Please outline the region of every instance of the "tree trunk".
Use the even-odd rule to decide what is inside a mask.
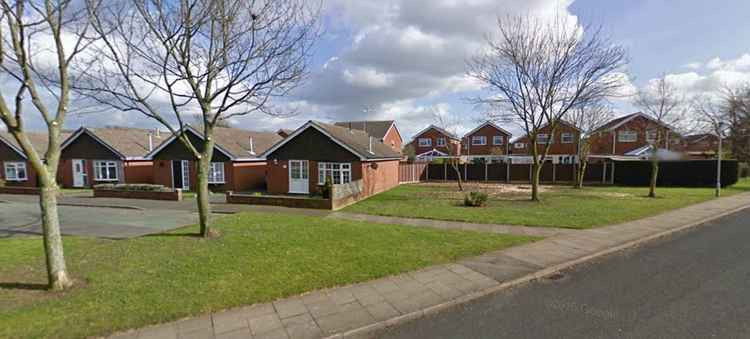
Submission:
[[[532,179],[531,177],[532,190],[531,201],[539,201],[539,185],[540,177],[542,166],[539,162],[535,162],[532,166]]]
[[[50,290],[63,290],[72,286],[73,282],[69,277],[67,272],[61,235],[59,219],[57,207],[57,197],[58,189],[56,183],[48,178],[42,178],[50,175],[40,173],[41,180],[40,195],[39,202],[42,215],[43,243],[44,242],[46,264],[48,277],[48,282]]]
[[[211,213],[210,198],[210,193],[208,187],[208,178],[210,170],[211,157],[209,152],[209,156],[205,156],[205,152],[204,155],[198,160],[197,173],[196,194],[197,192],[197,204],[199,216],[200,236],[205,238],[210,237],[210,229],[209,225]]]
[[[583,187],[583,183],[587,166],[588,162],[589,161],[581,161],[581,162],[577,169],[576,178],[575,188],[580,189],[584,188]]]
[[[658,159],[656,159],[654,154],[654,160],[652,160],[652,167],[650,183],[649,197],[654,198],[656,197],[655,189],[656,189],[658,174],[659,168],[659,164]]]
[[[464,191],[463,186],[461,174],[459,165],[454,164],[452,167],[456,173],[457,177],[457,182],[460,193]]]

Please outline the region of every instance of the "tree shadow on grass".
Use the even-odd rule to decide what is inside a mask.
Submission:
[[[31,283],[9,282],[0,282],[0,289],[17,290],[27,290],[40,291],[44,291],[48,290],[48,285],[39,283]]]

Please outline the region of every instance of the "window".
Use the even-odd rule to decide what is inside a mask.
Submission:
[[[94,161],[93,166],[94,164],[95,180],[98,181],[118,181],[118,163],[115,161]]]
[[[420,138],[419,137],[418,142],[419,147],[430,147],[432,144],[432,139],[428,138]]]
[[[444,146],[446,145],[446,141],[444,137],[439,137],[441,138],[437,138],[437,146]]]
[[[208,178],[208,184],[224,184],[225,180],[224,163],[220,162],[211,162],[210,166]]]
[[[337,163],[319,162],[318,167],[319,184],[321,185],[325,184],[326,178],[330,176],[333,184],[342,184],[351,182],[351,163]]]
[[[522,143],[518,142],[514,144],[514,148],[517,149],[524,149],[525,147],[525,143]]]
[[[633,131],[621,131],[619,132],[618,133],[618,142],[636,142],[637,140],[637,132]]]
[[[573,134],[571,133],[562,133],[561,138],[561,142],[564,143],[573,143],[574,139]]]
[[[472,139],[472,145],[486,145],[486,136],[473,136]]]
[[[646,133],[646,139],[648,143],[653,143],[657,141],[658,137],[658,131],[654,130],[648,130]]]
[[[494,137],[493,135],[493,145],[503,145],[504,141],[504,137],[499,135],[495,135]]]
[[[547,144],[549,140],[549,143],[553,143],[553,141],[550,141],[550,137],[549,134],[538,134],[537,137],[537,144]]]
[[[5,174],[5,180],[10,181],[25,181],[29,178],[27,176],[26,163],[22,162],[7,162],[4,164]]]

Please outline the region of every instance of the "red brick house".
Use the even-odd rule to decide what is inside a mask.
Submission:
[[[632,157],[644,156],[651,148],[651,144],[655,143],[658,139],[662,139],[660,143],[657,147],[669,150],[678,150],[681,142],[681,137],[671,127],[652,118],[645,114],[638,112],[611,120],[593,131],[590,136],[591,150],[591,155],[603,155],[634,156]],[[659,138],[659,135],[666,135],[666,138]]]
[[[509,142],[512,137],[511,133],[503,129],[490,121],[487,121],[464,135],[462,145],[462,155],[467,157],[469,160],[474,159],[482,159],[489,161],[500,156],[505,156],[509,154]]]
[[[211,171],[209,178],[209,188],[213,191],[245,191],[260,190],[265,187],[266,163],[259,155],[274,144],[283,139],[277,132],[257,132],[236,128],[214,127],[215,150],[212,158]],[[147,158],[153,161],[153,173],[154,183],[174,188],[180,188],[184,190],[193,190],[197,181],[197,175],[196,160],[193,155],[173,134],[168,139],[148,154]],[[193,127],[187,126],[183,132],[187,134],[193,145],[201,146],[203,138],[202,133]]]
[[[356,121],[336,122],[335,125],[342,127],[364,131],[371,136],[376,138],[381,142],[389,146],[397,152],[401,152],[403,144],[403,140],[399,130],[396,126],[395,121],[391,120],[384,121]]]
[[[412,141],[406,146],[414,149],[415,157],[420,160],[431,160],[436,157],[453,156],[460,156],[462,151],[460,138],[453,134],[437,126],[431,125],[414,135]]]
[[[270,148],[262,156],[268,163],[267,190],[269,194],[316,194],[325,183],[326,178],[330,177],[333,185],[340,185],[351,191],[360,199],[389,189],[398,185],[399,162],[402,154],[396,151],[389,145],[361,130],[315,121],[309,121],[283,140]]]
[[[560,121],[553,135],[550,124],[541,127],[537,136],[536,145],[531,145],[527,134],[521,137],[512,142],[510,153],[514,156],[532,156],[532,147],[537,147],[538,154],[542,154],[547,143],[550,139],[550,147],[548,153],[548,158],[554,162],[565,163],[575,163],[577,158],[578,150],[578,143],[581,131],[571,123]]]
[[[37,175],[20,146],[12,135],[6,132],[0,132],[0,179],[4,180],[6,186],[31,187],[38,187],[38,180]],[[35,150],[43,157],[47,149],[48,138],[46,133],[27,132],[26,134]],[[63,134],[64,139],[68,134]]]
[[[58,180],[62,187],[71,188],[79,188],[90,187],[102,183],[153,183],[152,162],[145,157],[154,147],[164,140],[156,130],[132,128],[93,128],[81,127],[66,139],[61,146],[61,156],[58,174]]]

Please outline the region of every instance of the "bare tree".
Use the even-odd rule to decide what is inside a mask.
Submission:
[[[651,137],[651,154],[650,159],[652,166],[651,176],[650,180],[649,197],[656,197],[656,186],[658,177],[660,158],[660,147],[668,148],[669,139],[675,135],[671,130],[672,126],[677,126],[682,120],[686,118],[689,110],[689,103],[687,99],[678,89],[668,82],[665,74],[659,78],[651,81],[649,85],[639,91],[634,100],[634,105],[638,107],[647,115],[656,121],[659,126],[655,131],[656,135]]]
[[[460,154],[461,140],[457,136],[455,127],[459,125],[457,120],[435,111],[434,110],[433,117],[437,126],[447,132],[456,136],[459,140],[452,140],[448,138],[445,143],[445,147],[448,152],[448,156],[443,159],[453,170],[456,176],[458,190],[463,193],[463,180],[460,168],[461,160]]]
[[[612,108],[603,101],[598,102],[593,102],[580,106],[576,107],[570,111],[567,121],[580,130],[578,144],[578,164],[576,172],[575,183],[576,188],[582,188],[591,150],[591,135],[594,130],[613,118],[614,114]]]
[[[88,28],[85,13],[69,1],[40,1],[24,0],[10,1],[2,0],[0,22],[0,67],[9,80],[17,87],[14,98],[6,101],[5,92],[0,97],[0,117],[9,132],[17,142],[38,177],[40,189],[39,200],[42,218],[43,237],[49,288],[53,290],[63,290],[73,285],[65,263],[57,206],[58,185],[56,179],[61,149],[61,134],[70,101],[70,88],[73,76],[69,72],[69,66],[91,42],[85,35]],[[42,155],[35,150],[27,134],[26,123],[32,113],[24,111],[29,102],[47,127],[47,151]]]
[[[487,95],[473,100],[477,105],[489,105],[494,113],[488,117],[492,120],[512,120],[518,122],[528,137],[533,159],[533,169],[531,201],[539,201],[538,189],[540,173],[550,148],[552,138],[542,145],[537,145],[537,137],[542,127],[549,126],[549,134],[553,136],[562,120],[572,109],[618,94],[624,85],[621,74],[627,62],[626,50],[605,38],[600,28],[585,27],[562,20],[544,21],[528,15],[503,18],[498,19],[498,37],[487,37],[487,50],[468,61],[467,74],[486,85]]]
[[[94,74],[76,88],[91,99],[118,110],[140,113],[160,123],[181,141],[197,162],[197,199],[201,236],[210,237],[209,222],[210,211],[208,183],[211,161],[215,147],[214,128],[230,118],[258,112],[270,115],[282,114],[271,104],[274,98],[285,96],[301,82],[307,72],[313,46],[319,35],[319,6],[300,0],[181,0],[177,1],[141,0],[122,2],[112,0],[104,4],[90,3],[89,10],[93,28],[103,42],[93,65]],[[185,132],[187,116],[198,114],[202,120],[202,141],[192,143]]]
[[[735,87],[724,87],[723,92],[724,108],[726,113],[729,125],[729,129],[728,138],[733,156],[739,160],[745,162],[750,162],[750,85]]]

